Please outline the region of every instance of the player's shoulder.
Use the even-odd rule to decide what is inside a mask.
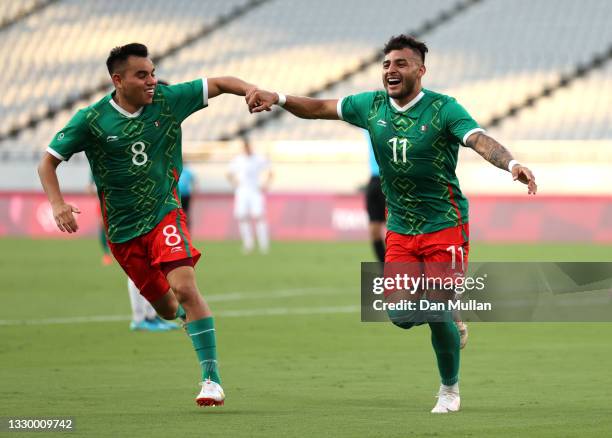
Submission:
[[[427,106],[433,107],[436,112],[440,112],[442,114],[447,114],[455,112],[461,109],[460,105],[457,101],[455,97],[425,89],[423,89],[424,96],[424,100]]]
[[[156,97],[163,97],[165,96],[172,91],[170,87],[172,86],[170,85],[162,84],[158,83],[155,88],[154,95]]]
[[[386,91],[382,90],[373,90],[371,91],[367,91],[354,94],[346,96],[344,99],[349,98],[356,99],[362,101],[369,100],[374,101],[376,100],[385,99],[387,95]]]
[[[87,106],[79,108],[74,114],[71,119],[70,124],[74,126],[75,125],[86,125],[99,114],[104,111],[104,102],[108,102],[109,95]]]
[[[164,84],[158,83],[155,88],[155,95],[167,96],[171,94],[183,93],[189,91],[196,90],[204,86],[204,82],[207,78],[197,78],[189,81],[180,82],[173,84]]]
[[[444,105],[450,102],[456,102],[456,99],[452,96],[437,92],[427,89],[423,88],[422,91],[424,94],[424,99],[431,103],[436,103],[442,105]]]

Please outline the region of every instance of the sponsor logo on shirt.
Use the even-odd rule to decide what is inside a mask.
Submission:
[[[420,127],[420,131],[422,132],[426,132],[428,129],[428,125],[423,125]]]
[[[160,122],[156,120],[154,123],[155,127],[158,128],[159,128],[160,124]]]
[[[183,248],[179,246],[177,247],[173,247],[170,252],[173,253],[179,252],[184,250],[183,249]]]
[[[377,125],[380,126],[386,127],[387,125],[386,121],[385,121],[381,119],[380,118],[377,122]]]
[[[65,136],[63,132],[59,133],[59,134],[57,138],[58,141],[61,141],[64,137]]]
[[[112,135],[107,137],[107,142],[111,142],[116,141],[119,139],[118,136],[114,136]]]

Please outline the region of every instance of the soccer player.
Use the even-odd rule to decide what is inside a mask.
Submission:
[[[268,189],[272,178],[272,174],[269,161],[261,155],[254,153],[248,139],[243,138],[244,152],[236,157],[230,162],[227,177],[234,189],[234,216],[237,221],[242,242],[244,255],[253,252],[255,244],[251,226],[251,221],[255,222],[255,229],[260,252],[266,254],[269,249],[269,239],[265,208],[265,193]]]
[[[450,267],[453,259],[462,257],[466,264],[469,248],[468,203],[461,191],[455,172],[459,146],[464,145],[473,149],[493,165],[512,174],[513,179],[526,184],[529,195],[538,191],[532,171],[517,162],[506,148],[485,133],[466,111],[454,98],[422,88],[421,80],[426,71],[425,56],[428,50],[425,44],[410,36],[400,35],[390,39],[385,46],[382,67],[382,79],[385,90],[361,93],[338,99],[317,99],[284,95],[262,90],[255,90],[246,97],[251,113],[269,110],[275,103],[300,118],[342,120],[369,131],[377,161],[380,167],[381,181],[388,207],[385,262],[402,262],[422,264],[426,275],[428,267],[441,262]],[[457,327],[450,317],[443,320],[428,322],[441,378],[441,386],[433,413],[445,413],[457,411],[460,407],[459,386],[460,337]],[[410,315],[399,313],[389,313],[391,321],[401,328],[408,329],[420,323],[410,320]],[[400,290],[387,300],[410,299],[410,293]],[[462,264],[457,263],[456,269],[460,270]]]
[[[196,283],[194,268],[201,254],[193,247],[176,188],[182,168],[181,123],[191,114],[207,106],[209,100],[224,93],[244,96],[256,87],[234,77],[205,78],[169,86],[157,85],[154,66],[144,45],[134,43],[114,48],[106,62],[115,90],[97,102],[78,111],[65,127],[53,138],[38,168],[40,178],[51,205],[58,229],[72,234],[79,229],[74,215],[81,212],[75,207],[65,202],[60,189],[56,171],[58,165],[79,151],[84,151],[89,161],[97,189],[111,250],[115,258],[145,297],[162,317],[169,320],[179,317],[185,322],[186,331],[191,339],[202,369],[202,388],[195,401],[202,406],[222,405],[225,399],[217,364],[215,326],[210,308],[201,295]]]
[[[369,133],[365,131],[365,137],[367,141],[369,156],[370,179],[366,187],[365,199],[367,212],[369,221],[369,232],[370,238],[376,257],[379,262],[384,262],[385,254],[385,247],[383,239],[383,235],[385,220],[386,203],[384,194],[382,190],[379,167],[377,163]]]

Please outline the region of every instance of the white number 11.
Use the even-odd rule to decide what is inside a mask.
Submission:
[[[457,248],[460,255],[461,265],[462,272],[464,269],[464,254],[463,247],[459,246],[452,245],[447,248],[447,251],[450,251],[452,259],[451,260],[451,269],[455,269],[456,265],[456,248]]]
[[[388,142],[392,144],[393,152],[393,160],[396,164],[398,162],[397,157],[397,145],[399,141],[399,143],[403,150],[402,155],[402,162],[406,164],[406,152],[408,140],[404,138],[399,139],[396,137],[392,137]]]

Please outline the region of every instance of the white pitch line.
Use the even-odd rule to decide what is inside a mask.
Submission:
[[[354,305],[346,306],[312,307],[297,307],[293,308],[289,307],[269,308],[237,310],[232,310],[215,312],[215,316],[226,318],[237,317],[273,316],[296,315],[338,314],[347,313],[355,313],[360,310],[360,306]],[[96,315],[98,316],[36,319],[22,320],[0,320],[0,326],[42,325],[72,324],[87,323],[129,321],[132,317],[128,315]]]
[[[218,302],[233,301],[255,299],[265,299],[276,298],[293,297],[307,295],[324,295],[328,293],[332,293],[336,294],[340,291],[347,291],[350,289],[344,288],[316,287],[318,288],[306,288],[286,289],[273,291],[259,292],[233,292],[210,295],[203,295],[208,302]]]

